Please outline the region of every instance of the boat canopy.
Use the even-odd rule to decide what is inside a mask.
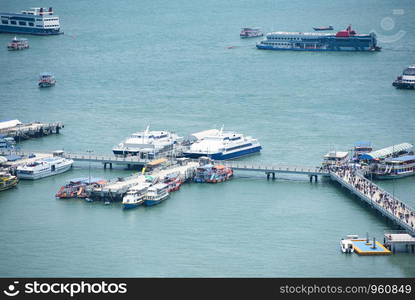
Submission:
[[[347,157],[348,153],[349,152],[335,151],[331,151],[325,155],[324,154],[324,158],[333,158],[342,159],[346,157]]]
[[[15,119],[14,120],[0,121],[0,129],[5,129],[14,127],[18,125],[22,124],[19,120]]]
[[[52,73],[46,72],[44,72],[40,74],[40,77],[49,77],[53,76]]]
[[[396,145],[385,148],[379,150],[373,151],[369,153],[363,154],[359,156],[360,159],[371,160],[377,159],[384,158],[403,151],[407,151],[411,149],[414,145],[407,143],[402,143],[397,145]]]
[[[387,162],[402,162],[411,161],[415,160],[415,155],[404,155],[406,156],[402,156],[393,158],[388,158],[384,160]]]

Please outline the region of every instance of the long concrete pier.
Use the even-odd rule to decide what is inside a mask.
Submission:
[[[43,122],[32,122],[34,123],[21,124],[8,128],[0,129],[0,134],[5,136],[12,137],[17,141],[22,140],[49,135],[54,133],[59,134],[61,129],[64,128],[64,124],[61,122],[41,123]]]
[[[361,200],[368,204],[390,220],[398,225],[412,235],[415,235],[415,210],[400,200],[395,196],[384,190],[369,180],[365,178],[357,172],[349,169],[341,169],[330,172],[330,178],[344,187],[354,194]]]

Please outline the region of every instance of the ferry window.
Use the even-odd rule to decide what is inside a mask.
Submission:
[[[2,24],[8,24],[8,21],[6,20],[2,20]]]
[[[19,25],[21,25],[25,26],[26,24],[27,23],[23,21],[19,21]]]
[[[29,26],[34,26],[34,23],[29,22]]]
[[[16,25],[16,21],[11,21],[11,24]]]
[[[36,21],[42,21],[42,19],[36,19]]]

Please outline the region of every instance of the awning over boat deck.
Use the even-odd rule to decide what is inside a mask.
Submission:
[[[402,156],[393,158],[388,158],[384,160],[387,162],[403,162],[415,160],[415,155],[404,155],[406,156]]]
[[[215,136],[219,134],[219,130],[217,129],[211,129],[203,131],[202,131],[191,134],[191,136],[197,138],[195,139],[200,140],[204,138],[204,137],[211,136]]]
[[[331,151],[324,155],[324,158],[329,158],[342,159],[346,157],[347,157],[348,153],[349,152],[339,151]]]
[[[378,150],[370,152],[370,153],[363,154],[358,157],[361,159],[372,160],[382,158],[384,158],[403,151],[407,151],[411,149],[414,145],[407,143],[404,143],[392,146]]]

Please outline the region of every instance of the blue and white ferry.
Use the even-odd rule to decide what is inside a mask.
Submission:
[[[265,39],[260,42],[255,46],[259,49],[270,50],[285,50],[308,51],[380,51],[381,48],[377,46],[377,41],[375,33],[363,34],[357,34],[349,25],[346,30],[342,30],[336,33],[306,32],[276,32],[268,33]]]
[[[44,8],[32,8],[28,10],[25,10],[20,13],[4,13],[0,12],[0,32],[7,33],[34,34],[32,35],[55,35],[64,33],[60,31],[60,26],[59,17],[53,14],[52,6],[48,9]]]
[[[249,136],[229,131],[224,133],[223,128],[220,131],[203,137],[195,142],[186,150],[183,153],[185,157],[196,158],[206,156],[216,160],[221,160],[234,159],[243,156],[253,154],[259,152],[262,148],[259,142],[255,139]]]

